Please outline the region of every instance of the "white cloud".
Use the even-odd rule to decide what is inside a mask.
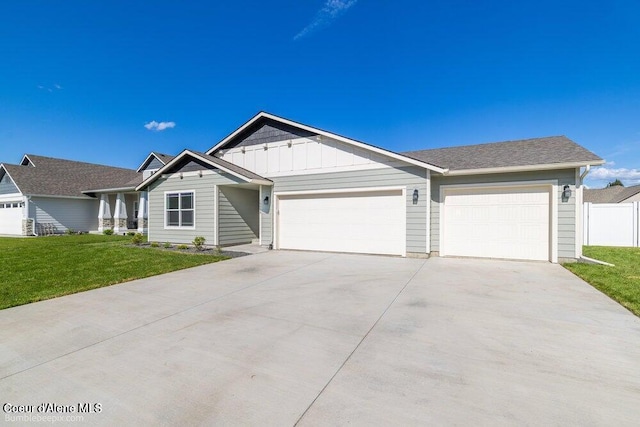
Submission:
[[[169,122],[162,122],[152,121],[145,124],[144,127],[149,130],[154,131],[162,131],[170,128],[174,128],[176,125],[176,123],[171,121]]]
[[[326,2],[322,9],[317,12],[314,20],[293,37],[295,41],[310,34],[318,30],[328,26],[336,19],[354,5],[356,4],[357,0],[326,0]]]
[[[592,169],[585,179],[592,183],[590,186],[595,188],[606,185],[607,183],[617,179],[621,180],[626,186],[640,184],[640,169],[615,168],[609,166],[614,166],[615,162],[607,162],[603,166]]]

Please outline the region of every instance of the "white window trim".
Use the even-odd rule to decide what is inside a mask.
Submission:
[[[163,209],[164,225],[164,229],[169,230],[196,230],[196,191],[192,189],[188,190],[184,190],[164,191],[164,200],[163,204],[164,210]],[[193,226],[167,226],[167,194],[185,194],[187,193],[192,193],[193,197]]]
[[[454,184],[440,185],[439,194],[439,250],[440,256],[446,256],[444,237],[444,230],[445,226],[444,217],[444,206],[445,192],[448,190],[481,188],[502,188],[535,187],[541,187],[546,186],[550,188],[551,203],[550,210],[550,224],[551,228],[550,235],[551,240],[550,251],[550,262],[554,263],[558,263],[558,180],[540,180],[536,181],[515,181],[488,183],[466,184]]]

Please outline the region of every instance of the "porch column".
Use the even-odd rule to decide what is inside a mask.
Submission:
[[[128,229],[127,226],[127,214],[125,197],[124,193],[117,193],[114,214],[114,233],[126,233]]]
[[[148,232],[148,194],[145,190],[139,193],[138,216],[138,232],[146,235]]]
[[[98,231],[102,232],[107,229],[111,229],[113,226],[108,194],[102,194],[100,201],[98,219]]]

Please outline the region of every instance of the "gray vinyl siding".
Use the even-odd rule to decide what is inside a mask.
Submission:
[[[0,179],[0,195],[11,194],[19,193],[19,189],[16,186],[13,181],[7,173],[4,173]]]
[[[149,241],[180,243],[191,243],[196,236],[204,236],[207,244],[215,244],[215,199],[216,185],[234,184],[241,182],[236,178],[230,175],[224,176],[206,173],[201,178],[197,175],[186,175],[181,180],[177,174],[164,178],[160,178],[149,186],[149,194],[148,237]],[[195,190],[195,229],[186,228],[170,229],[165,229],[165,191],[175,192]]]
[[[141,171],[152,170],[157,170],[163,167],[164,165],[158,158],[154,157],[152,157],[149,161],[141,170]]]
[[[427,202],[426,197],[426,169],[410,166],[398,168],[387,168],[307,175],[301,175],[271,178],[274,182],[274,192],[307,191],[341,189],[352,189],[379,187],[405,187],[407,216],[406,223],[406,249],[408,253],[426,253]],[[273,235],[271,227],[273,220],[273,210],[269,209],[268,213],[262,213],[262,244],[267,245],[273,242]],[[418,189],[419,195],[418,203],[414,206],[412,199],[414,189]]]
[[[36,231],[39,232],[43,224],[53,224],[55,231],[59,233],[63,233],[70,229],[77,231],[93,231],[98,229],[98,219],[99,199],[79,199],[37,197],[33,196],[29,202],[29,217],[35,219],[36,223]]]
[[[476,175],[468,176],[451,176],[445,177],[432,174],[431,203],[431,251],[436,252],[440,250],[439,232],[440,226],[440,185],[471,184],[547,180],[558,180],[557,190],[558,194],[558,216],[557,220],[558,226],[558,258],[576,258],[575,247],[576,240],[575,229],[576,223],[575,204],[576,198],[575,179],[576,169],[567,169],[565,170],[541,171],[501,174]],[[562,193],[564,185],[570,185],[572,192],[571,198],[566,202],[562,201]]]
[[[219,245],[227,245],[244,243],[248,243],[257,238],[259,234],[258,201],[258,191],[239,188],[235,188],[230,186],[219,186],[219,196],[218,201],[219,211],[218,215],[219,235]]]

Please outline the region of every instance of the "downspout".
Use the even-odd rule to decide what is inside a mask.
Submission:
[[[591,165],[587,165],[585,166],[585,170],[580,176],[580,185],[582,186],[583,181],[586,176],[590,171],[591,167]]]

